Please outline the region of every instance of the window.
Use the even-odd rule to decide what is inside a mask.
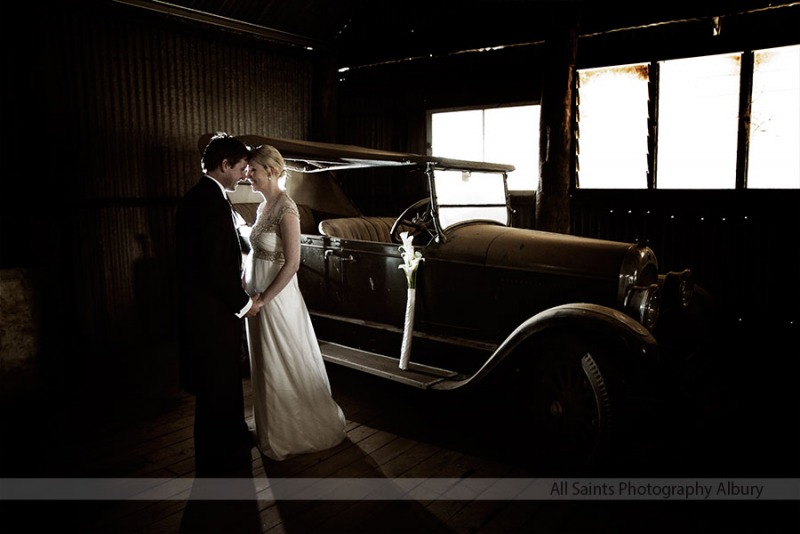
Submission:
[[[539,180],[539,105],[534,105],[517,106],[453,111],[430,112],[431,132],[431,154],[441,157],[515,165],[515,171],[508,174],[508,190],[537,190]]]
[[[800,60],[800,45],[753,51],[753,62],[743,60],[748,52],[662,61],[656,63],[578,70],[577,146],[577,187],[590,188],[730,189],[737,188],[737,176],[744,178],[738,187],[759,188],[800,188]],[[751,118],[749,132],[739,130],[749,112]],[[746,157],[741,157],[738,150],[746,150]],[[752,78],[752,92],[748,83]]]
[[[657,189],[734,189],[736,181],[737,145],[741,54],[664,61],[660,63],[660,75],[656,175]]]
[[[648,167],[647,155],[648,79],[648,66],[645,64],[579,71],[580,126],[578,141],[578,183],[581,188],[646,188]]]
[[[791,47],[757,51],[754,55],[753,84],[751,102],[750,145],[747,180],[747,188],[800,188],[800,107],[800,45]]]

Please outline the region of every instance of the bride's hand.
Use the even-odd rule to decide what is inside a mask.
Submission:
[[[261,300],[261,293],[256,293],[251,297],[252,301],[252,304],[246,315],[248,317],[255,317],[259,312],[263,304]]]

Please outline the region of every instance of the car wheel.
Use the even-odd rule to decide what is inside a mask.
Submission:
[[[607,355],[609,347],[590,337],[573,335],[553,337],[529,345],[524,361],[514,367],[515,403],[528,420],[539,459],[545,465],[563,467],[583,467],[595,464],[607,456],[613,440],[615,418],[619,411],[614,372]]]

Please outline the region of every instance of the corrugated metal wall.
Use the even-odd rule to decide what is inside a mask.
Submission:
[[[213,130],[309,139],[319,66],[311,53],[299,47],[280,47],[253,38],[126,10],[107,2],[26,6],[31,12],[15,19],[29,26],[2,54],[14,67],[3,90],[19,102],[18,109],[4,110],[5,127],[23,125],[27,138],[14,141],[6,160],[35,168],[20,170],[21,178],[36,174],[34,202],[18,211],[24,217],[19,232],[30,231],[23,225],[32,220],[31,235],[13,239],[33,253],[29,265],[13,257],[12,267],[36,267],[48,347],[79,351],[68,363],[97,368],[96,357],[120,360],[141,357],[139,348],[171,335],[174,317],[173,221],[178,198],[199,176],[198,136]],[[572,219],[574,234],[628,241],[641,237],[650,240],[664,270],[689,266],[697,272],[700,283],[717,294],[737,312],[797,321],[799,255],[797,196],[730,191],[716,194],[651,192],[574,194]],[[395,76],[351,77],[339,86],[338,141],[398,151],[424,151],[426,109],[443,105],[443,98],[466,105],[469,97],[479,103],[512,90],[514,102],[536,97],[539,91],[515,79],[496,84],[498,74],[481,73],[494,92],[473,85],[435,84],[437,71],[432,65],[415,78],[402,69]],[[533,220],[533,206],[521,201],[515,207],[532,210],[515,218],[525,226]],[[538,63],[526,55],[526,69],[507,70],[504,74],[536,72]],[[375,189],[365,182],[359,193],[374,196]],[[4,227],[3,240],[9,240],[10,229]],[[4,186],[3,195],[17,191]]]
[[[797,216],[797,208],[800,204],[800,191],[752,190],[745,191],[724,190],[720,191],[578,191],[573,195],[572,212],[573,234],[629,242],[642,240],[656,252],[661,272],[691,268],[698,283],[711,293],[727,316],[749,327],[770,325],[771,329],[797,328],[800,317],[797,306],[800,295],[800,281],[797,276],[800,259],[800,220]]]
[[[174,329],[174,215],[178,199],[200,176],[198,136],[219,129],[235,133],[306,138],[311,118],[313,58],[304,49],[286,48],[210,30],[206,33],[185,31],[179,24],[112,11],[60,13],[57,9],[47,13],[42,23],[51,34],[40,49],[42,70],[40,76],[42,114],[53,121],[44,127],[56,148],[42,162],[52,173],[61,173],[48,188],[53,208],[41,224],[59,254],[51,274],[60,278],[59,302],[63,333],[80,353],[78,358],[104,357],[121,358],[158,338],[169,339]]]

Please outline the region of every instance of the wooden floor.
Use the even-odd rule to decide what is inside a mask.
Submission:
[[[276,533],[337,532],[638,532],[792,532],[798,527],[797,502],[709,502],[497,500],[282,500],[252,498],[234,501],[212,501],[178,498],[160,501],[1,501],[0,518],[1,532],[104,532],[135,533],[166,532]],[[514,414],[501,415],[478,399],[441,396],[381,380],[342,367],[328,365],[333,392],[348,418],[346,441],[330,450],[277,462],[263,458],[253,449],[251,474],[254,480],[304,478],[382,479],[409,478],[533,478],[547,476],[540,463],[531,461],[526,442],[508,428]],[[2,478],[24,477],[185,478],[201,483],[194,475],[192,426],[194,399],[179,392],[123,395],[109,382],[102,397],[79,395],[63,398],[29,399],[26,404],[4,409]],[[618,467],[613,476],[691,477],[707,466],[709,476],[776,476],[783,467],[763,455],[753,472],[739,455],[759,439],[729,424],[739,419],[728,409],[710,418],[716,421],[712,428],[690,430],[671,444],[672,452],[660,450],[658,458]],[[728,397],[710,393],[702,409],[711,412]],[[250,406],[249,384],[246,380],[246,405]],[[759,410],[747,410],[741,415],[749,417]],[[721,427],[730,430],[724,437],[717,432]]]

